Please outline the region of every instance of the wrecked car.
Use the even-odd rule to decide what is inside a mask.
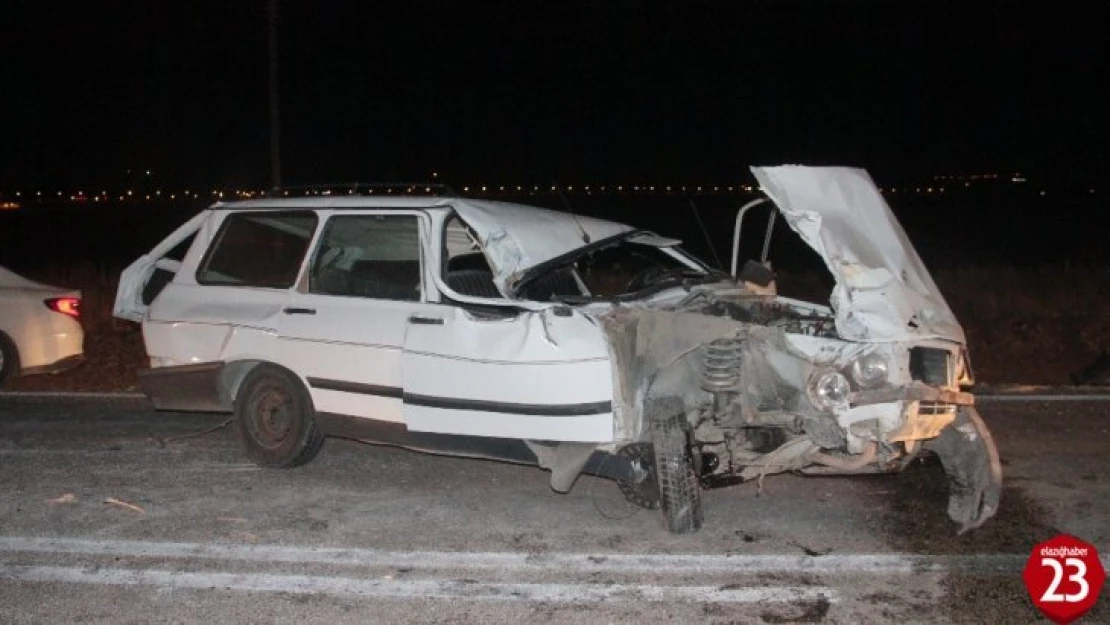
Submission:
[[[825,475],[899,472],[927,449],[938,456],[950,481],[949,515],[964,530],[978,526],[997,511],[1002,481],[997,451],[968,391],[973,376],[963,331],[869,175],[860,169],[784,166],[751,169],[765,196],[737,213],[731,274],[712,269],[680,248],[679,241],[614,222],[523,205],[461,198],[356,196],[260,199],[216,204],[196,216],[123,271],[115,304],[115,316],[141,323],[151,367],[140,374],[141,387],[159,409],[232,412],[245,454],[261,466],[292,467],[313,459],[327,436],[347,437],[427,451],[535,464],[551,471],[551,488],[566,493],[581,473],[612,478],[628,502],[661,512],[668,530],[694,532],[703,524],[700,491],[782,472]],[[745,213],[764,201],[821,257],[836,282],[828,306],[778,296],[770,266],[755,259],[739,264],[738,249]]]

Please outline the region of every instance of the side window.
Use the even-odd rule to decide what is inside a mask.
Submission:
[[[309,291],[313,293],[408,301],[421,300],[420,242],[417,216],[408,215],[338,215],[329,219],[320,238],[309,276]]]
[[[236,285],[275,288],[290,288],[294,283],[317,224],[317,218],[313,212],[259,212],[234,213],[226,218],[212,246],[197,273],[197,283],[209,285]]]

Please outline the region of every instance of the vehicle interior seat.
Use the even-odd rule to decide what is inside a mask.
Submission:
[[[500,298],[501,295],[493,281],[492,271],[478,269],[462,269],[445,272],[445,282],[450,288],[460,294],[477,297]]]
[[[524,298],[536,301],[550,301],[555,296],[578,296],[583,295],[582,291],[571,272],[571,268],[565,268],[555,271],[551,271],[537,278],[526,285],[522,293]]]
[[[418,301],[420,297],[420,264],[418,260],[393,261],[389,260],[360,260],[351,265],[351,288],[354,295],[410,301]]]

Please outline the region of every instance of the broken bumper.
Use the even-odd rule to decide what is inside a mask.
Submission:
[[[850,404],[855,405],[862,405],[879,404],[900,401],[920,401],[967,406],[974,405],[974,396],[970,393],[956,390],[933,387],[920,383],[914,383],[904,387],[869,391],[861,391],[854,393],[850,396]]]
[[[999,455],[991,434],[975,408],[968,406],[960,409],[953,424],[942,431],[939,436],[924,443],[924,448],[936,454],[940,460],[949,479],[949,497],[948,514],[951,519],[960,524],[960,534],[977,527],[997,513],[1002,489],[1002,473]]]

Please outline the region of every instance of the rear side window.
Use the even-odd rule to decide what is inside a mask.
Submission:
[[[191,247],[196,237],[196,233],[193,233],[179,243],[163,257],[166,258],[177,261],[182,261]]]
[[[421,300],[420,253],[420,241],[417,217],[413,215],[340,215],[331,217],[325,225],[309,275],[309,291],[313,293],[408,301]]]
[[[250,212],[229,215],[224,221],[196,276],[198,283],[208,285],[235,285],[274,288],[290,288],[294,283],[317,224],[317,216],[311,212]]]

